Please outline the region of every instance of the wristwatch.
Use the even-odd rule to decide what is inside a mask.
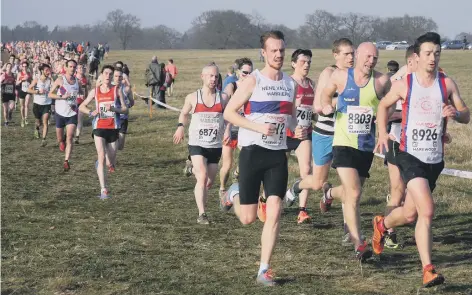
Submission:
[[[177,127],[181,127],[182,126],[183,128],[184,124],[183,123],[179,123],[178,122]]]

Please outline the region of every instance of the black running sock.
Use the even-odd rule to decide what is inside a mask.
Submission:
[[[306,208],[304,207],[299,207],[299,212],[304,211],[306,212]]]

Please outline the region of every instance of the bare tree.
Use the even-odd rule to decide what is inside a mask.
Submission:
[[[342,22],[341,31],[355,44],[359,44],[365,41],[371,41],[371,39],[374,34],[373,24],[376,20],[374,17],[365,15],[350,13],[340,15],[341,24]]]
[[[140,31],[140,19],[132,14],[125,14],[121,9],[117,9],[108,13],[107,18],[107,22],[111,28],[113,32],[114,32],[118,35],[122,49],[126,50],[133,35]]]
[[[298,34],[300,41],[304,46],[312,48],[319,47],[329,47],[332,42],[337,36],[339,34],[340,26],[340,22],[338,17],[324,10],[316,10],[314,13],[306,15],[304,25],[301,26],[298,31]]]

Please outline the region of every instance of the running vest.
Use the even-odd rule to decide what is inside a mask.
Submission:
[[[87,87],[87,79],[84,75],[80,78],[77,78],[77,75],[76,77],[79,81],[80,92],[82,92],[78,95],[77,100],[77,104],[80,105],[85,99],[85,95]]]
[[[379,100],[375,91],[374,80],[374,70],[368,82],[364,87],[360,87],[355,83],[354,74],[354,68],[349,68],[347,82],[344,90],[338,97],[336,113],[335,131],[333,141],[333,146],[348,146],[362,151],[373,152],[375,145],[375,126],[374,122]]]
[[[287,150],[286,137],[286,133],[287,125],[291,119],[292,115],[293,100],[295,84],[292,78],[284,73],[281,80],[277,81],[272,80],[261,74],[259,70],[255,70],[252,74],[256,79],[256,84],[251,96],[244,106],[245,117],[251,121],[260,124],[269,123],[274,125],[276,130],[274,135],[268,136],[262,134],[251,130],[240,127],[238,138],[238,142],[240,146],[244,146],[257,145],[272,150]]]
[[[417,82],[417,78],[415,73],[407,75],[408,90],[406,99],[403,103],[402,120],[402,128],[400,144],[400,150],[408,153],[423,162],[429,164],[434,164],[439,163],[443,160],[444,150],[444,143],[443,138],[446,127],[446,121],[442,116],[442,104],[448,104],[448,100],[444,73],[438,73],[432,86],[427,88],[423,87]]]
[[[77,115],[77,96],[79,92],[79,88],[78,79],[73,78],[75,79],[74,85],[69,84],[65,76],[62,76],[63,81],[63,85],[57,90],[57,95],[64,95],[68,93],[71,95],[67,100],[61,99],[56,100],[55,105],[55,112],[61,116],[66,117],[71,117]]]
[[[1,85],[1,89],[2,95],[9,96],[15,96],[15,78],[12,73],[12,75],[5,74],[5,76],[4,80]]]
[[[44,82],[40,79],[38,79],[35,88],[37,90],[44,90],[44,94],[34,94],[33,102],[36,104],[41,105],[51,105],[52,101],[48,96],[49,91],[52,83],[50,78],[46,78]]]
[[[239,132],[239,126],[237,126],[233,124],[231,127],[231,132],[235,134]],[[238,87],[237,85],[237,81],[232,82],[228,83],[233,85],[233,94],[235,93]],[[244,108],[241,108],[239,112],[240,115],[243,116],[244,116]]]
[[[94,117],[93,124],[93,129],[118,129],[120,126],[119,114],[111,110],[107,111],[106,109],[106,105],[110,105],[117,108],[119,98],[117,92],[118,90],[116,86],[112,86],[107,93],[102,93],[99,86],[95,90],[95,102],[96,108],[99,112],[97,116]]]
[[[307,132],[311,132],[312,128],[311,121],[313,112],[314,88],[311,81],[308,78],[308,87],[303,87],[297,83],[296,90],[296,94],[297,116],[297,125],[306,128]],[[287,133],[287,137],[295,137],[295,134],[288,128]]]
[[[24,77],[26,77],[26,80],[21,82],[21,91],[26,93],[30,85],[30,77],[29,73],[25,73],[21,72],[19,74],[20,80]]]
[[[329,136],[333,136],[334,134],[334,127],[335,123],[334,114],[325,115],[321,113],[322,114],[317,114],[317,118],[313,128],[313,132],[315,132],[321,135]],[[337,69],[337,65],[332,65],[331,67],[335,69]],[[336,91],[336,94],[332,97],[338,97],[338,93]]]
[[[131,107],[131,104],[127,93],[125,93],[125,87],[122,85],[120,85],[119,90],[122,93],[125,104],[128,109]],[[119,98],[117,96],[116,103],[117,108],[121,108],[121,102]],[[120,114],[120,119],[128,119],[128,114]]]
[[[213,106],[209,107],[205,105],[202,96],[202,91],[200,88],[196,93],[197,99],[195,108],[192,114],[189,130],[189,145],[198,146],[205,148],[221,148],[224,130],[223,107],[221,101],[221,92],[217,91],[215,94],[215,100]]]

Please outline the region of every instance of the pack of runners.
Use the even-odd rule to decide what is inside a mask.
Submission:
[[[467,125],[471,113],[460,96],[457,84],[439,68],[441,50],[440,35],[431,32],[420,36],[406,52],[406,65],[396,72],[398,63],[385,74],[375,70],[379,56],[378,49],[370,42],[361,43],[356,49],[350,39],[342,38],[334,41],[332,50],[334,63],[323,70],[316,82],[308,78],[312,61],[312,51],[298,48],[291,55],[292,74],[288,75],[281,70],[285,60],[285,42],[283,32],[270,30],[261,36],[261,52],[265,65],[261,70],[255,69],[251,60],[244,57],[236,60],[231,73],[237,73],[223,84],[218,66],[214,63],[207,64],[201,71],[202,87],[186,96],[173,138],[175,144],[183,143],[188,126],[188,158],[184,174],[197,178],[194,193],[198,211],[197,224],[211,224],[206,210],[209,191],[215,180],[221,159],[219,198],[219,207],[226,212],[232,210],[242,224],[250,224],[258,219],[262,222],[260,266],[256,281],[267,286],[277,285],[269,264],[279,235],[281,213],[284,207],[298,202],[297,224],[311,222],[311,217],[307,209],[309,190],[321,191],[320,210],[327,213],[335,200],[341,203],[344,221],[342,243],[353,246],[355,258],[363,262],[374,254],[380,255],[385,247],[400,248],[395,229],[406,224],[416,222],[415,238],[423,269],[423,287],[429,287],[443,283],[445,279],[432,264],[432,217],[434,213],[433,192],[444,165],[444,145],[452,141],[446,127],[449,119]],[[61,52],[61,47],[51,42],[16,44],[20,57],[12,56],[9,63],[3,65],[1,77],[4,122],[7,127],[11,122],[16,98],[20,100],[21,127],[28,125],[28,104],[32,94],[35,121],[34,137],[42,138],[41,145],[45,147],[50,115],[53,110],[59,147],[64,153],[64,170],[69,171],[73,144],[79,144],[83,115],[92,118],[93,136],[97,153],[96,169],[100,185],[100,199],[110,198],[110,189],[107,184],[107,173],[115,170],[117,149],[123,150],[129,109],[134,105],[128,76],[123,74],[123,62],[103,66],[95,84],[90,83],[82,62],[83,54]],[[390,181],[390,190],[385,213],[372,219],[373,233],[370,245],[361,231],[360,200],[376,151],[385,153]],[[298,161],[300,178],[288,187],[288,157],[293,151]],[[229,175],[234,162],[235,150],[240,156],[234,175],[237,181],[228,186]],[[328,178],[330,168],[335,168],[341,184],[333,188]],[[32,58],[34,65],[29,72],[31,65],[25,57]]]

